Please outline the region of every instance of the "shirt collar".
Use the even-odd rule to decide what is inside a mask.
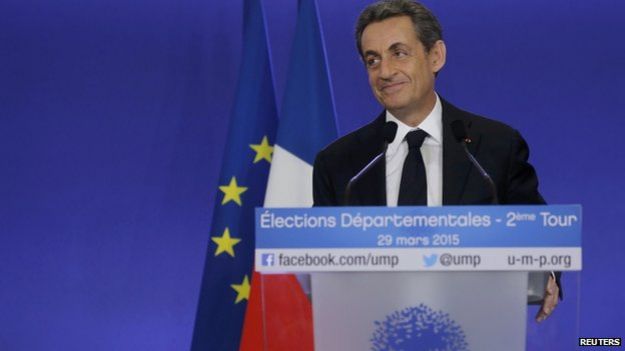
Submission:
[[[412,127],[404,123],[391,114],[387,109],[386,114],[386,122],[391,121],[397,123],[398,127],[395,138],[392,143],[388,145],[388,150],[390,153],[394,153],[409,132],[417,129],[421,129],[428,133],[428,136],[425,141],[426,144],[430,140],[438,145],[442,145],[442,106],[438,96],[436,93],[436,100],[434,108],[418,126]]]

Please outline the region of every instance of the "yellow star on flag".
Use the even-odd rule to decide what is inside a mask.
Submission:
[[[231,257],[235,257],[234,251],[233,249],[234,245],[235,245],[241,241],[241,239],[235,238],[231,238],[229,228],[226,227],[221,237],[211,237],[211,240],[217,244],[217,248],[215,252],[215,257],[224,252],[228,253]]]
[[[247,300],[249,299],[250,287],[249,280],[247,275],[245,275],[242,283],[240,284],[231,284],[231,287],[237,292],[237,296],[234,304],[238,303],[244,299]]]
[[[235,201],[240,207],[242,204],[240,195],[249,189],[246,187],[239,187],[236,181],[236,177],[233,176],[230,181],[229,185],[225,186],[219,186],[219,189],[224,193],[224,197],[221,204],[223,205],[231,201]]]
[[[268,162],[271,163],[272,158],[272,154],[274,147],[269,145],[267,136],[264,136],[260,144],[251,144],[249,145],[256,153],[253,163],[256,163],[264,159]]]

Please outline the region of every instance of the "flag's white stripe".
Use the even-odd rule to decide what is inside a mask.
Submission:
[[[269,175],[264,203],[264,207],[311,207],[313,203],[312,187],[313,167],[303,160],[287,150],[275,143],[274,147],[271,166]],[[304,293],[309,296],[311,295],[310,275],[306,274],[296,274],[296,277]]]
[[[312,181],[313,167],[309,164],[287,150],[275,143],[273,152],[271,169],[270,170],[264,204],[265,207],[311,207],[313,204],[312,187]]]

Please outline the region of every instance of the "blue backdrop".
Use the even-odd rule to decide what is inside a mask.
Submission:
[[[0,1],[0,350],[186,350],[190,345],[203,265],[209,242],[209,227],[228,121],[231,112],[242,49],[242,1],[157,0]],[[521,130],[532,148],[531,159],[540,176],[542,193],[550,203],[581,203],[584,207],[584,272],[565,276],[565,288],[581,298],[579,336],[625,336],[622,324],[625,314],[622,250],[625,244],[622,234],[625,160],[621,139],[625,106],[625,20],[625,4],[618,0],[426,1],[443,23],[449,58],[437,82],[439,94],[460,107],[501,120]],[[354,20],[367,1],[318,0],[341,136],[372,119],[380,110],[369,90],[352,38]],[[295,0],[264,0],[278,104],[282,101],[295,21]],[[574,299],[566,299],[552,323],[564,323],[575,314]],[[575,291],[573,282],[580,279],[582,289]]]

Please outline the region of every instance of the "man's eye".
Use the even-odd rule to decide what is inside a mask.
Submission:
[[[376,65],[380,62],[380,59],[378,58],[367,58],[366,60],[366,64],[368,67],[372,67]]]
[[[407,56],[407,53],[403,51],[396,51],[394,54],[394,56],[398,58],[402,58]]]

